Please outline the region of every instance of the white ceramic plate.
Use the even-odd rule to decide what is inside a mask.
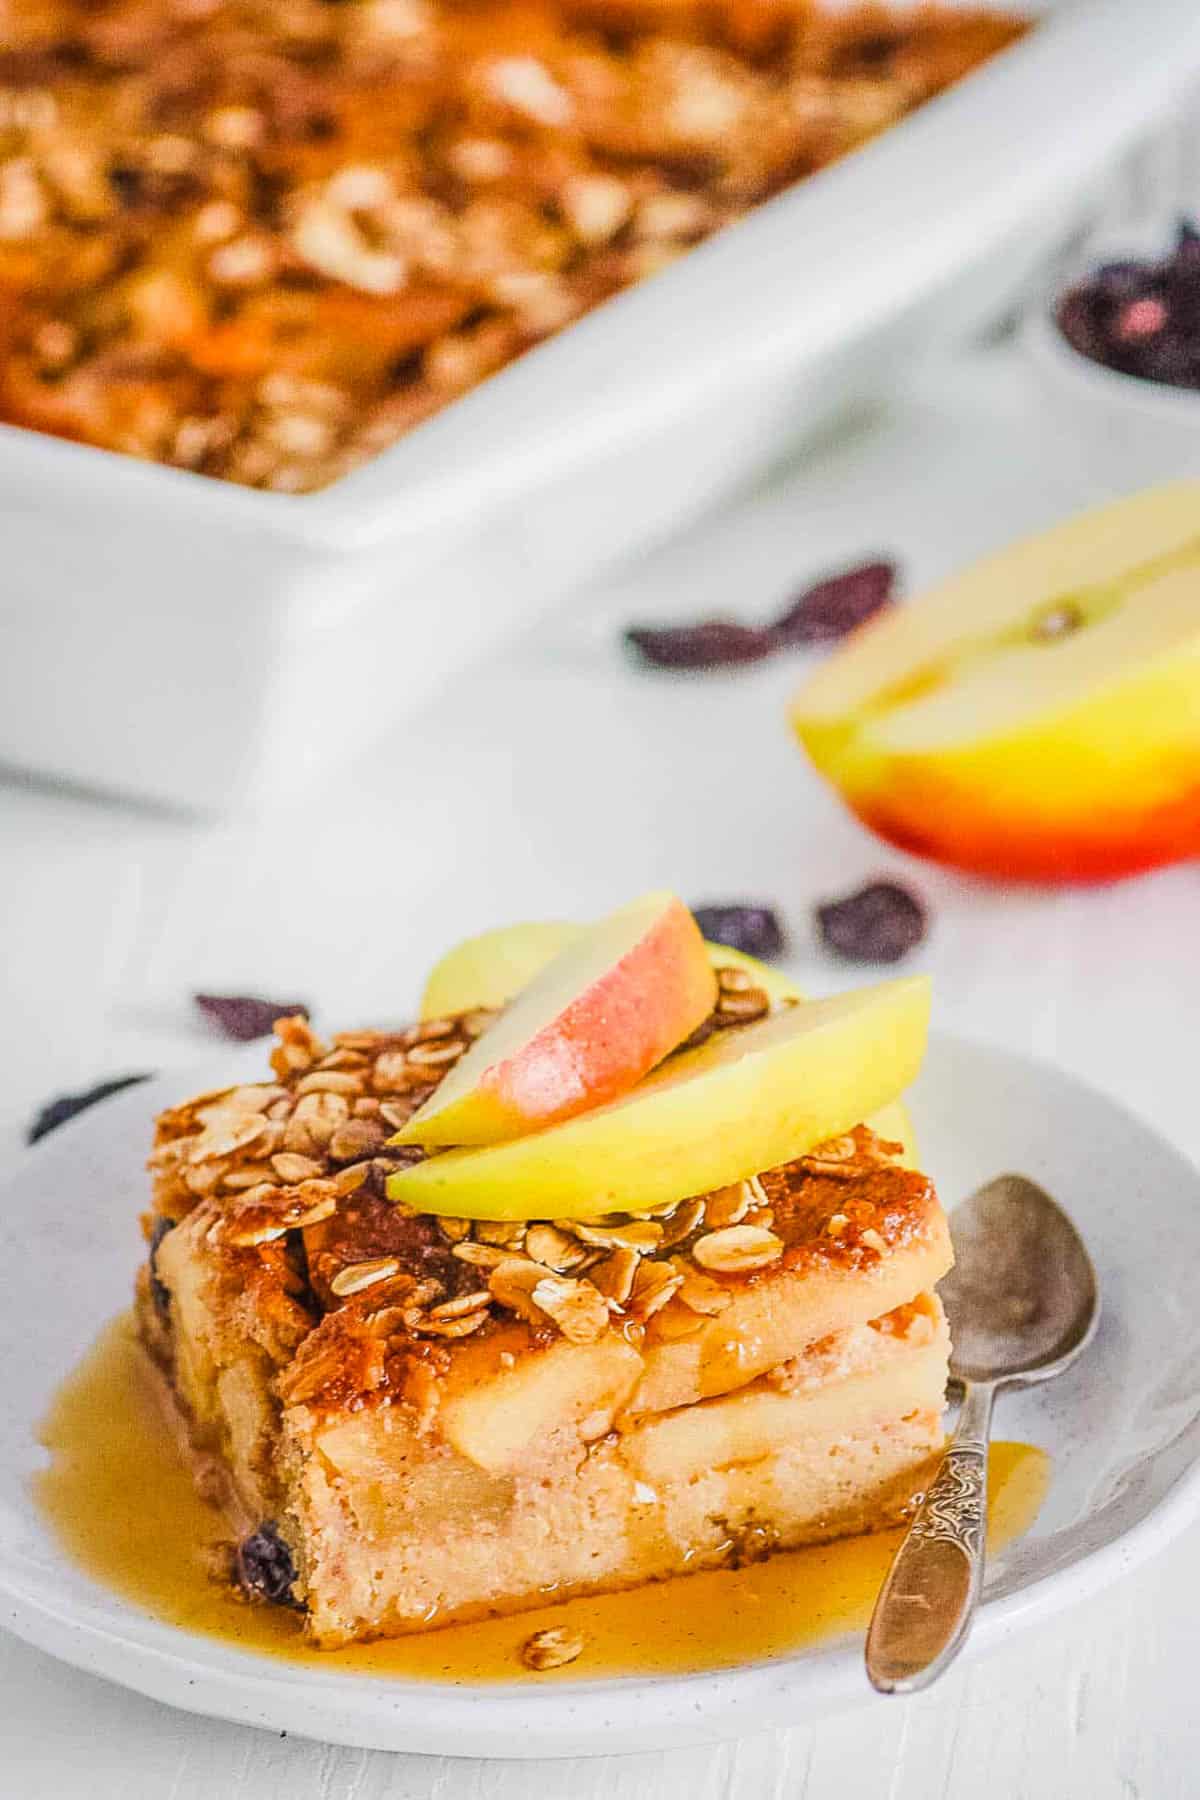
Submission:
[[[0,1194],[0,1244],[6,1296],[0,1322],[0,1622],[62,1659],[191,1711],[360,1746],[461,1755],[564,1756],[666,1747],[795,1722],[870,1698],[856,1640],[723,1672],[686,1677],[480,1688],[325,1673],[254,1656],[161,1624],[89,1580],[64,1557],[31,1503],[28,1477],[43,1459],[34,1432],[56,1387],[109,1318],[126,1306],[139,1247],[135,1222],[144,1191],[143,1158],[153,1111],[214,1078],[212,1065],[184,1081],[178,1074],[122,1095],[69,1125],[30,1156]],[[1054,1385],[999,1402],[998,1434],[1046,1447],[1055,1460],[1051,1491],[1033,1530],[996,1559],[968,1655],[975,1655],[1111,1581],[1179,1531],[1200,1509],[1200,1317],[1194,1303],[1195,1270],[1200,1264],[1200,1175],[1183,1156],[1106,1098],[1053,1069],[1001,1051],[936,1039],[912,1101],[924,1159],[950,1205],[992,1174],[1015,1168],[1040,1181],[1069,1209],[1087,1239],[1102,1281],[1104,1312],[1098,1337],[1078,1368]],[[216,1079],[256,1072],[262,1048],[215,1071]]]

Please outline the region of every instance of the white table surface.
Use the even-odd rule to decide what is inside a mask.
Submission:
[[[350,1024],[405,1012],[428,958],[462,933],[505,918],[590,914],[643,888],[670,884],[694,902],[743,896],[778,901],[793,927],[792,969],[813,990],[862,977],[832,965],[811,939],[809,906],[881,869],[909,872],[934,905],[934,932],[914,962],[934,975],[939,1024],[1061,1061],[1200,1154],[1194,1023],[1200,1004],[1200,870],[1188,866],[1113,888],[1063,894],[993,890],[909,863],[856,828],[810,773],[789,740],[781,713],[801,660],[687,682],[636,674],[614,647],[620,622],[772,607],[809,574],[880,548],[899,551],[912,586],[981,550],[1156,471],[1128,466],[1118,445],[1080,438],[1054,424],[1011,346],[928,381],[922,391],[622,578],[572,603],[286,816],[205,827],[19,784],[0,785],[0,1155],[17,1154],[22,1123],[45,1096],[111,1074],[185,1061],[212,1044],[188,1014],[194,989],[311,997],[322,1019]],[[0,1634],[0,1797],[186,1800],[513,1800],[530,1793],[611,1800],[845,1800],[849,1796],[1158,1800],[1200,1793],[1200,1711],[1194,1701],[1200,1530],[1123,1584],[912,1701],[878,1701],[818,1726],[694,1752],[558,1764],[488,1764],[334,1749],[189,1717],[67,1669]]]

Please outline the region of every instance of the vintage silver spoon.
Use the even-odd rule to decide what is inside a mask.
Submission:
[[[981,1590],[985,1563],[988,1448],[993,1403],[998,1390],[1049,1381],[1069,1366],[1092,1338],[1100,1312],[1097,1277],[1081,1238],[1062,1210],[1036,1184],[1018,1175],[1002,1175],[953,1210],[949,1223],[957,1262],[938,1288],[949,1318],[952,1343],[951,1376],[964,1390],[955,1433],[938,1473],[921,1502],[877,1600],[866,1643],[866,1670],[875,1689],[885,1693],[914,1692],[931,1684],[950,1664],[967,1638]]]

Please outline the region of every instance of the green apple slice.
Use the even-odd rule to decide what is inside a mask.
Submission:
[[[388,1197],[426,1213],[500,1220],[586,1218],[617,1209],[640,1210],[689,1197],[783,1164],[850,1128],[898,1097],[918,1072],[925,1046],[931,1001],[927,979],[913,977],[786,1009],[679,1055],[617,1101],[525,1137],[480,1149],[450,1150],[395,1174],[388,1181]]]
[[[459,942],[441,958],[430,973],[420,1002],[421,1019],[455,1015],[469,1010],[502,1007],[526,988],[558,954],[581,939],[587,927],[564,921],[529,921],[492,929]],[[767,993],[773,1004],[802,997],[790,979],[746,953],[711,942],[707,947],[713,968],[742,968]]]

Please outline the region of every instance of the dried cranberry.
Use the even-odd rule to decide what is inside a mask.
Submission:
[[[159,1215],[155,1220],[150,1237],[148,1258],[152,1299],[161,1318],[168,1319],[170,1306],[170,1294],[158,1275],[156,1258],[157,1252],[164,1238],[173,1227],[175,1222]]]
[[[925,939],[928,921],[926,906],[909,888],[888,880],[869,884],[845,898],[818,906],[814,911],[819,932],[825,945],[842,959],[859,962],[888,963],[899,961]]]
[[[656,667],[686,670],[710,670],[756,662],[770,655],[774,647],[769,632],[732,621],[716,619],[690,625],[657,628],[633,627],[625,631],[625,640],[648,663]]]
[[[1200,388],[1200,232],[1190,221],[1182,220],[1173,250],[1162,259],[1143,262],[1124,260],[1100,265],[1089,277],[1063,295],[1056,309],[1059,327],[1067,341],[1083,355],[1121,374],[1182,388]]]
[[[299,1608],[300,1604],[292,1592],[298,1575],[290,1553],[280,1537],[275,1523],[267,1522],[240,1542],[236,1554],[236,1575],[243,1589],[272,1603]]]
[[[756,957],[767,960],[780,956],[786,948],[785,934],[777,913],[770,906],[757,903],[719,903],[695,907],[691,909],[704,937],[710,942],[726,946]]]
[[[890,602],[897,573],[893,563],[882,559],[858,565],[808,587],[772,625],[752,626],[730,619],[712,619],[693,624],[657,628],[635,627],[625,630],[625,641],[651,666],[683,670],[710,670],[758,662],[782,649],[837,641]]]
[[[41,1108],[27,1132],[27,1142],[33,1144],[93,1105],[126,1088],[151,1078],[147,1073],[138,1073],[108,1080],[78,1094],[60,1096],[47,1103]]]
[[[808,645],[836,641],[849,633],[890,603],[893,597],[897,571],[894,562],[877,560],[859,565],[821,581],[807,589],[769,629],[772,640],[779,646]]]
[[[201,1012],[224,1036],[239,1041],[250,1041],[269,1035],[278,1018],[299,1015],[308,1018],[310,1009],[302,1002],[276,1002],[253,996],[218,996],[198,993],[193,999]]]

